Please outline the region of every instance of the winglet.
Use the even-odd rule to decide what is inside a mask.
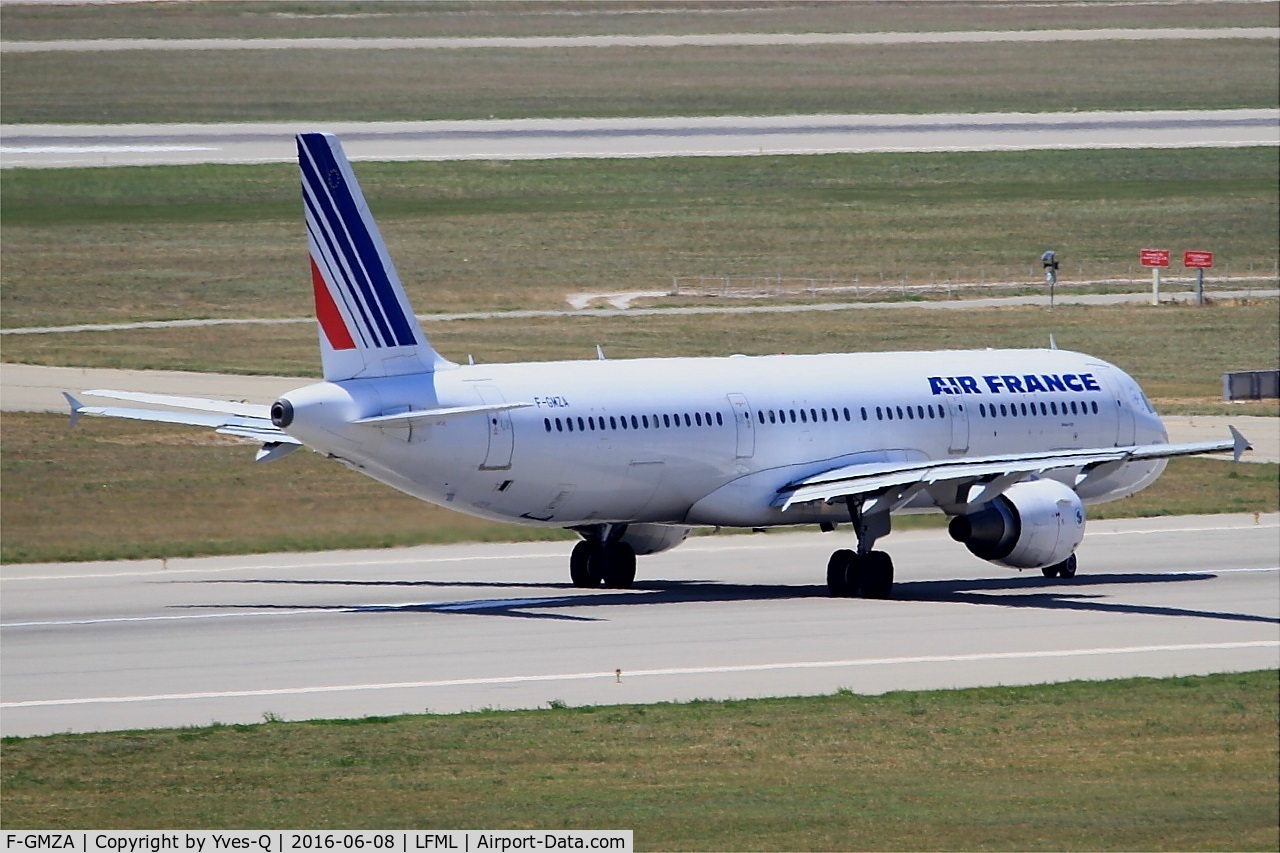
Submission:
[[[61,392],[70,406],[70,423],[68,429],[74,429],[81,415],[82,405],[72,396],[67,392]]]
[[[1233,453],[1233,461],[1238,462],[1245,451],[1254,449],[1248,441],[1234,426],[1229,425],[1229,429],[1234,442]]]

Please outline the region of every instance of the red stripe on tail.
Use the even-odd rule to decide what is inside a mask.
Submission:
[[[356,345],[334,300],[313,258],[311,266],[316,315],[325,336],[331,348],[335,350],[346,350],[355,349]]]

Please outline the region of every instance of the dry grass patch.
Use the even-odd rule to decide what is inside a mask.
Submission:
[[[1136,109],[1208,109],[1273,106],[1280,98],[1280,56],[1267,40],[1225,40],[1184,43],[1160,41],[795,47],[789,46],[625,48],[561,50],[521,49],[449,50],[126,51],[65,53],[7,53],[0,56],[0,91],[8,123],[110,123],[294,121],[389,121],[447,119],[852,113],[1012,112]]]

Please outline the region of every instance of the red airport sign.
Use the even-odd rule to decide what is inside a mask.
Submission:
[[[1170,250],[1166,249],[1142,249],[1140,252],[1140,262],[1143,267],[1168,267],[1170,263]]]
[[[1204,269],[1211,268],[1213,264],[1213,253],[1204,251],[1184,251],[1183,266],[1187,268],[1197,268]]]

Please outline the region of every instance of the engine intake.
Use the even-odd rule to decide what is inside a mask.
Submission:
[[[1071,555],[1084,537],[1085,516],[1082,502],[1072,489],[1054,480],[1036,480],[1013,485],[992,501],[967,514],[954,517],[948,527],[949,534],[979,558],[1012,568],[1042,568],[1057,564]]]

